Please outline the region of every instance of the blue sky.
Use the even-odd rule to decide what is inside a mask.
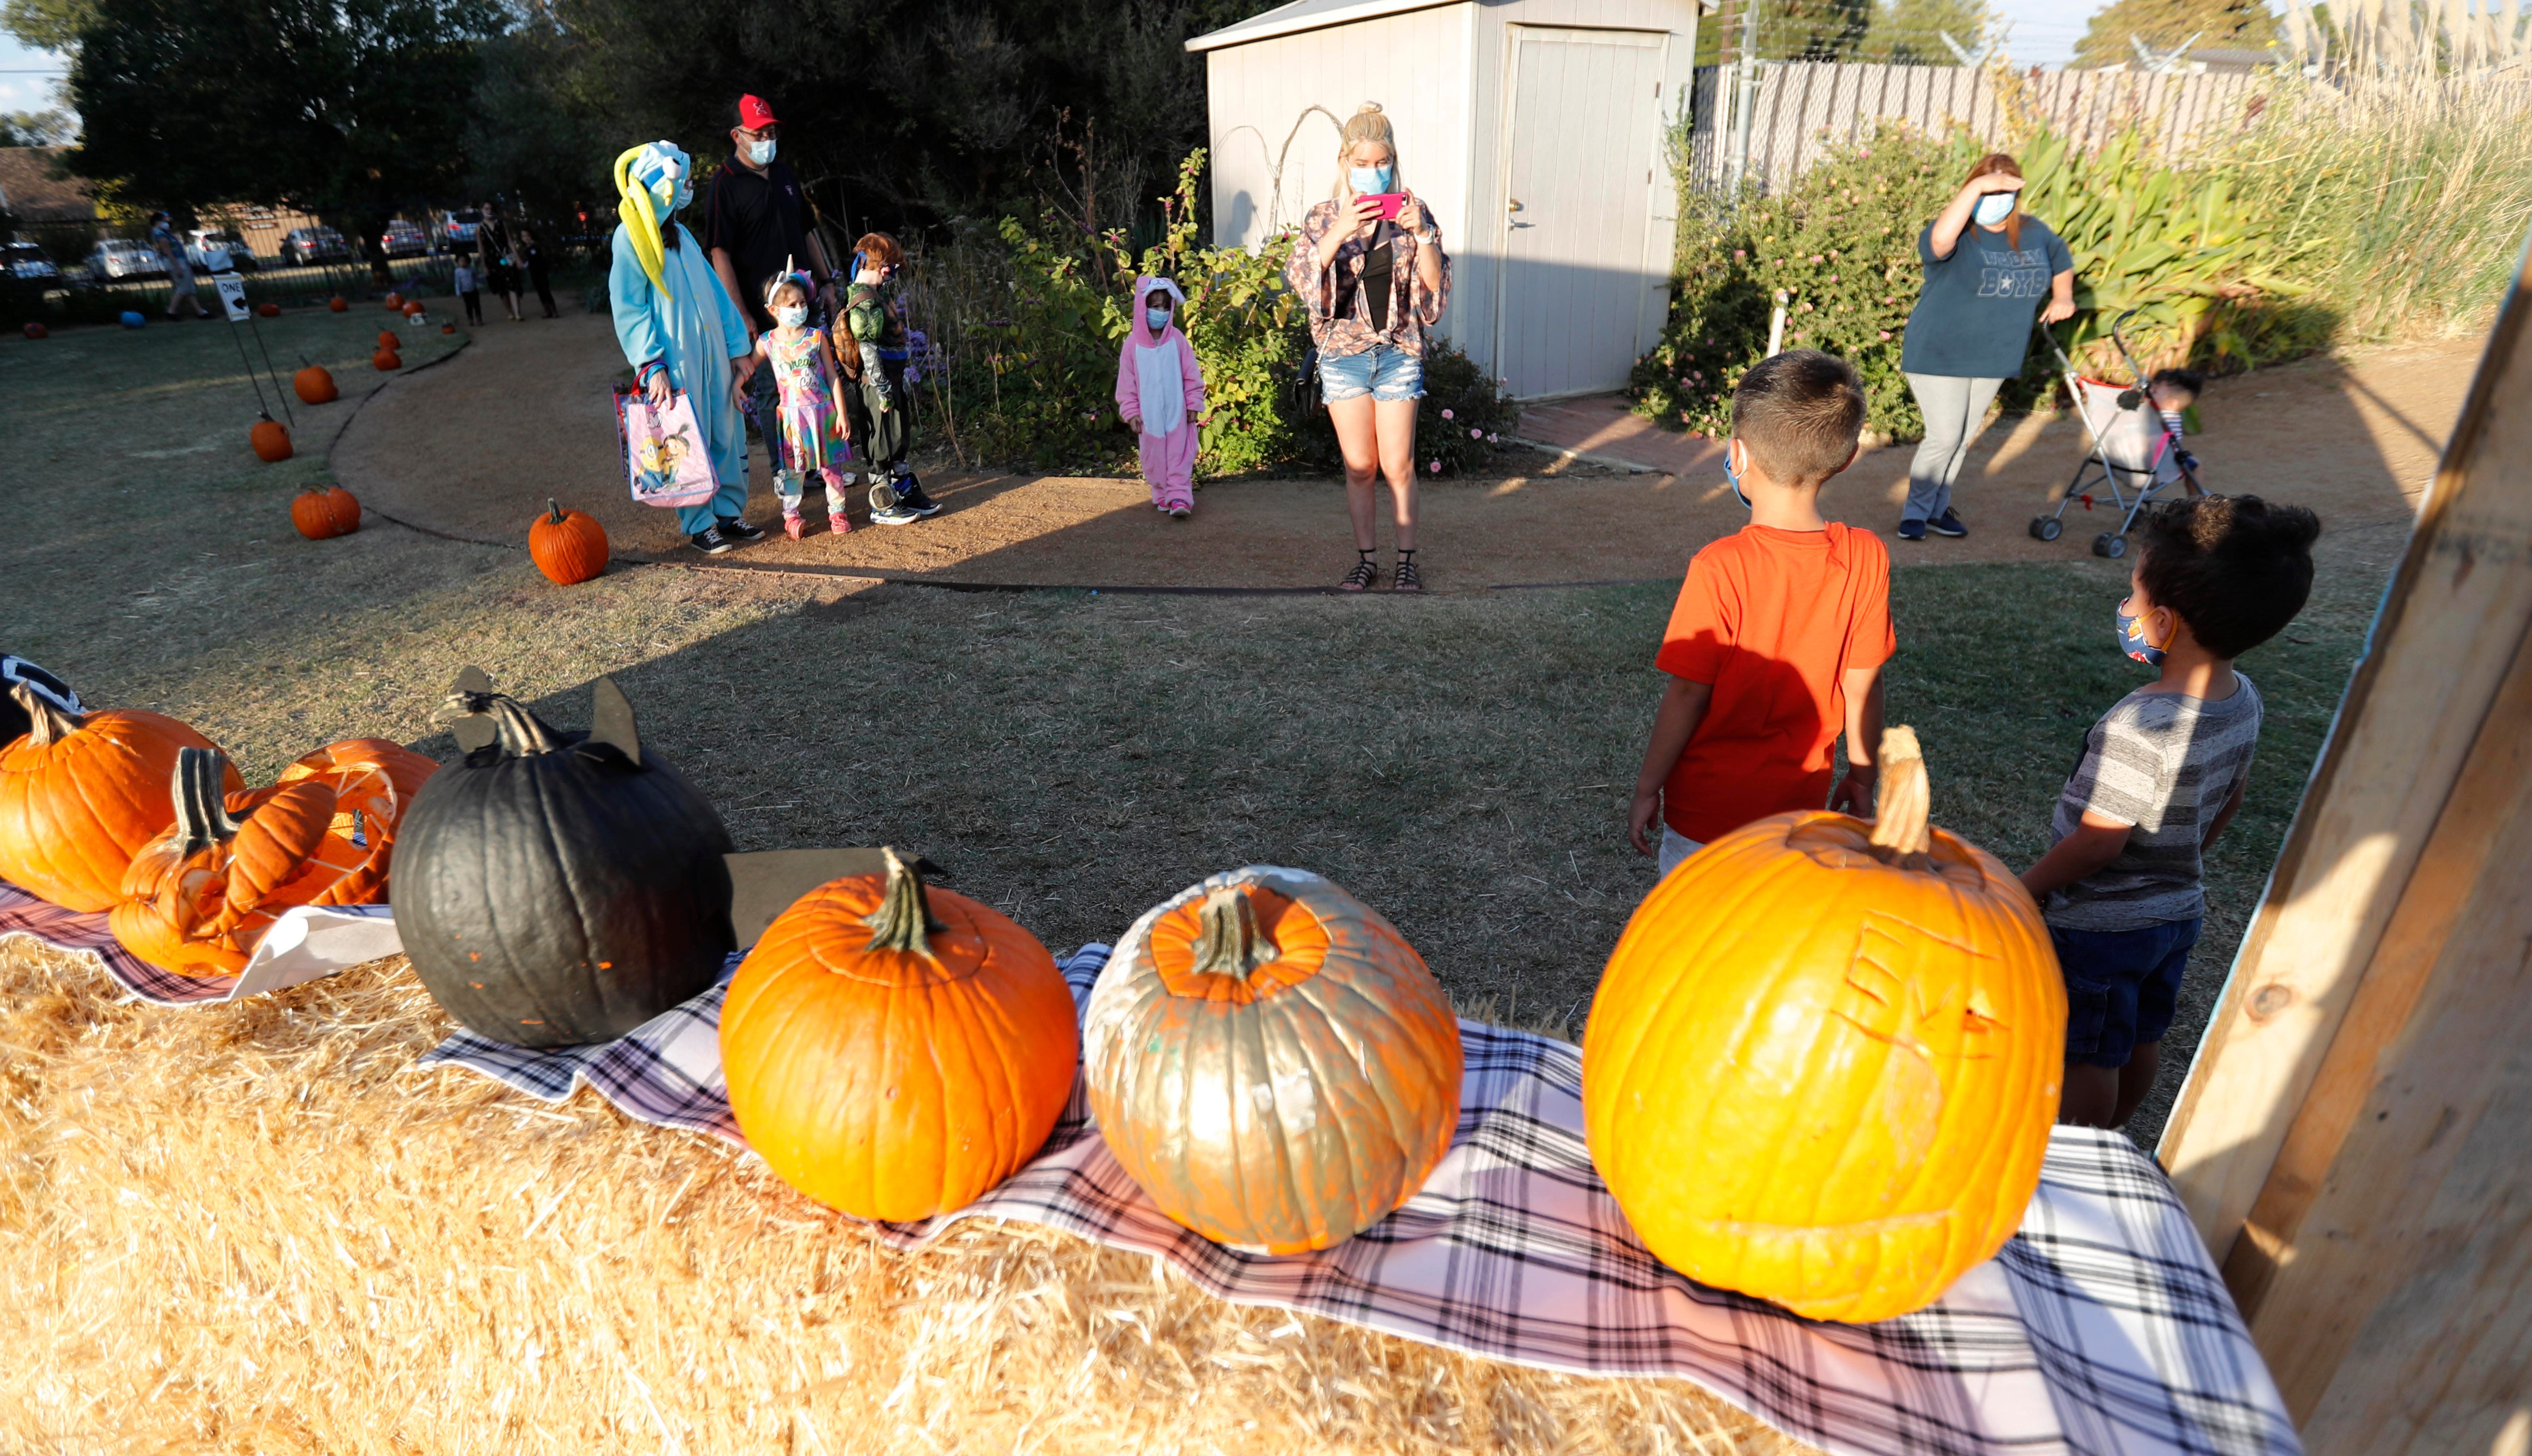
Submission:
[[[57,73],[61,68],[59,60],[48,52],[29,50],[0,32],[0,111],[18,111],[41,109],[49,105],[53,76],[19,74],[32,68]]]

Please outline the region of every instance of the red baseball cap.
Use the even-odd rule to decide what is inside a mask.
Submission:
[[[739,125],[744,129],[752,131],[778,124],[768,103],[760,97],[752,94],[744,94],[739,101]]]

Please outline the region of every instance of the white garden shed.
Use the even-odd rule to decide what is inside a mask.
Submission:
[[[1365,100],[1380,102],[1397,132],[1402,178],[1433,210],[1455,263],[1454,294],[1440,330],[1525,399],[1614,390],[1656,337],[1666,313],[1676,206],[1664,137],[1680,121],[1691,77],[1699,0],[1296,0],[1186,43],[1207,58],[1216,244],[1256,249],[1335,190],[1340,127]]]

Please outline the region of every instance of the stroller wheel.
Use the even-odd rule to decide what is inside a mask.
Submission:
[[[2115,533],[2104,533],[2095,539],[2093,550],[2097,555],[2113,558],[2124,557],[2128,545],[2125,536]]]
[[[2035,517],[2030,526],[2030,534],[2039,541],[2047,542],[2057,540],[2062,532],[2062,522],[2054,517]]]

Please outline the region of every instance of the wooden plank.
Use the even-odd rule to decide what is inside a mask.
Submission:
[[[2158,1150],[2212,1252],[2224,1261],[2263,1190],[2440,818],[2532,618],[2532,357],[2521,259],[2518,272],[2404,558],[2388,590],[2367,658],[2360,664]]]

